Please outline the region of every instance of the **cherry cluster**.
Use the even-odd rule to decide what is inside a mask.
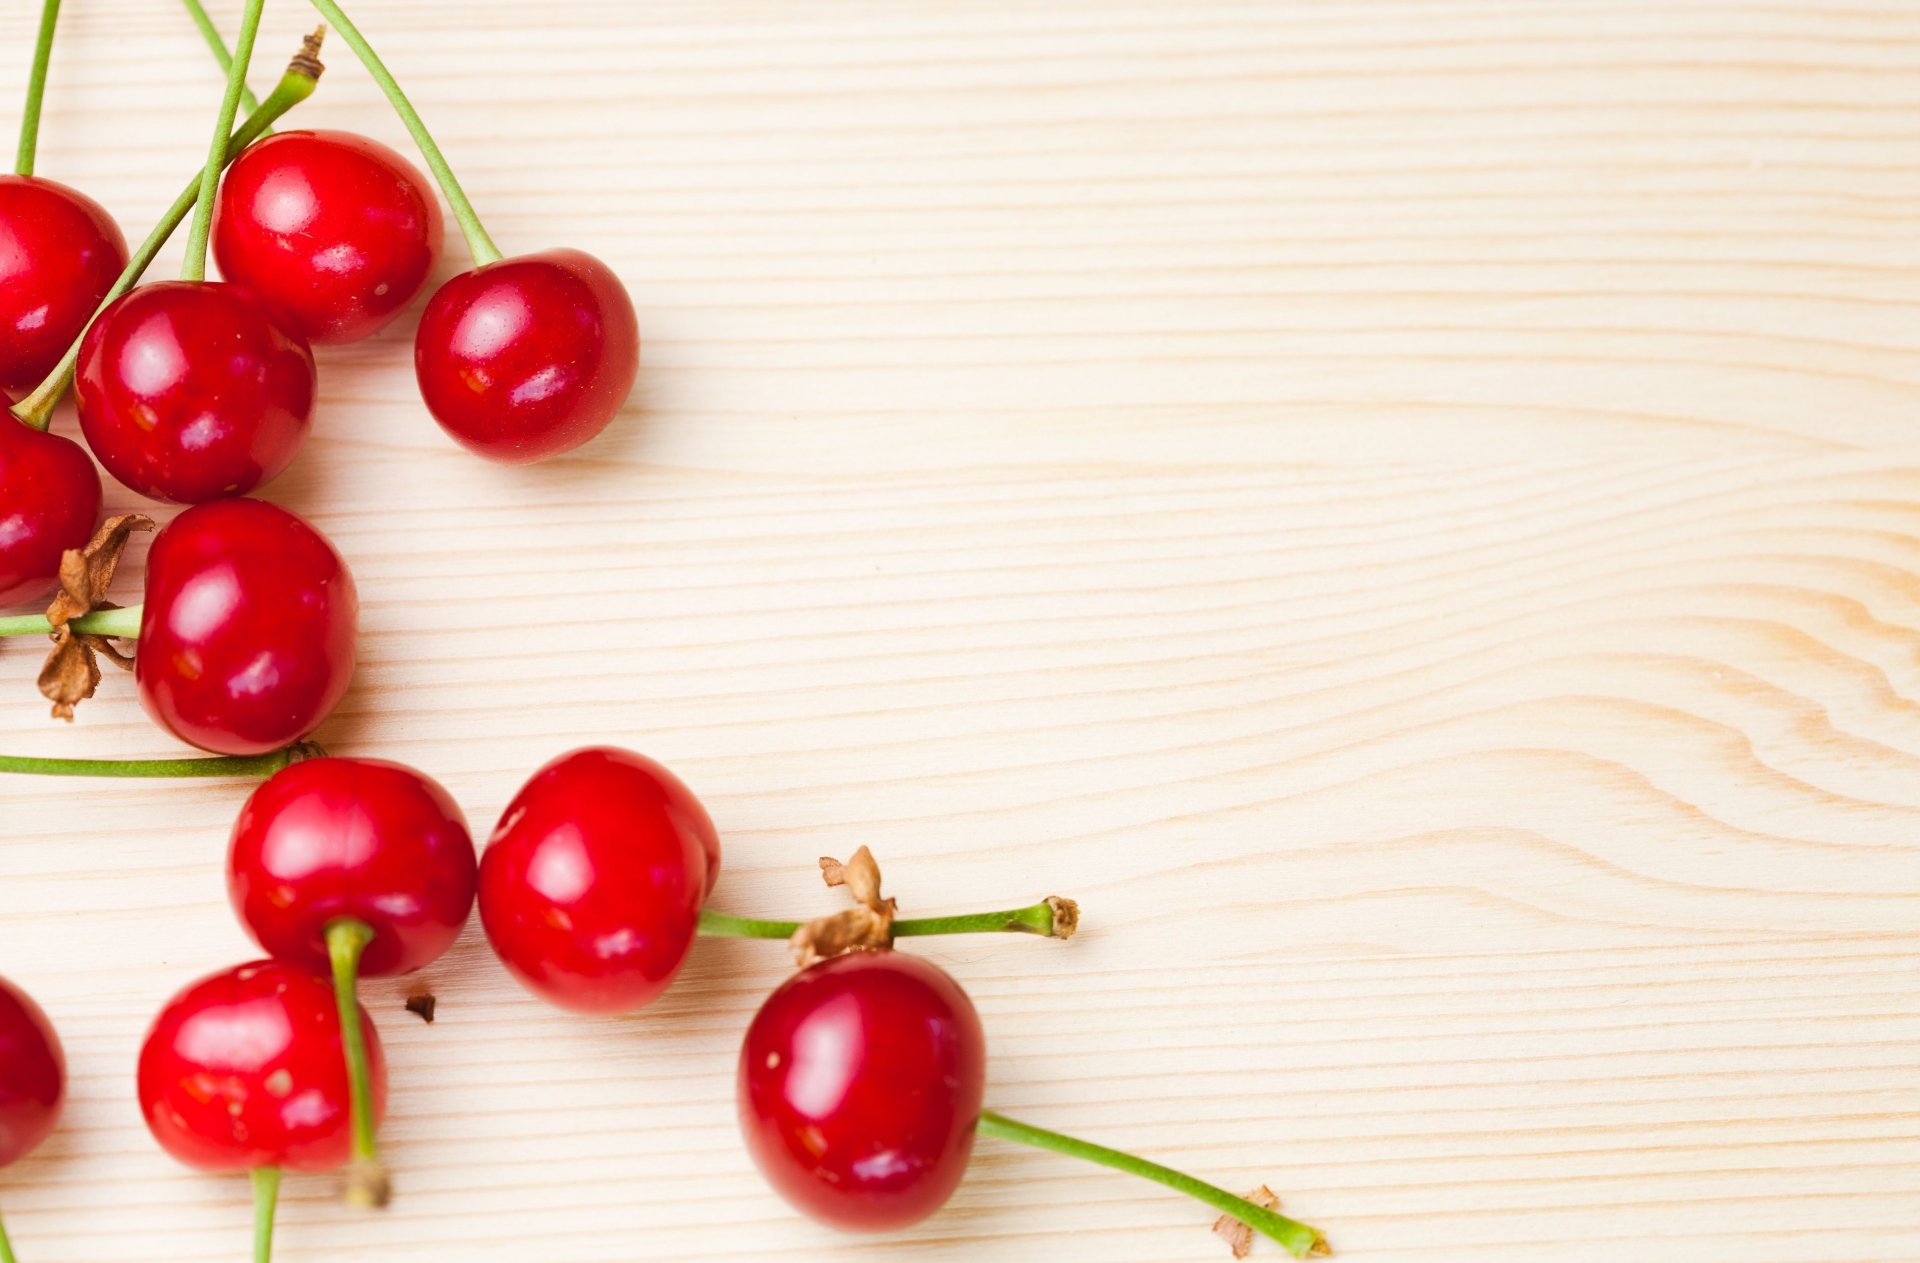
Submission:
[[[980,1133],[1054,1150],[1147,1177],[1214,1207],[1237,1257],[1257,1230],[1298,1256],[1326,1250],[1317,1230],[1278,1214],[1268,1193],[1245,1198],[1135,1156],[1020,1123],[985,1108],[987,1048],[979,1014],[955,978],[894,946],[911,935],[1010,931],[1066,939],[1078,924],[1072,900],[921,920],[899,918],[867,850],[821,866],[852,906],[806,922],[739,918],[707,907],[721,870],[721,839],[700,800],[667,767],[630,750],[594,745],[563,754],[532,774],[477,852],[461,808],[438,782],[400,762],[329,756],[309,739],[346,692],[354,670],[358,601],[349,565],[319,530],[288,510],[248,496],[289,466],[310,426],[318,391],[313,347],[373,337],[423,294],[443,244],[442,210],[426,177],[396,151],[339,130],[271,133],[271,124],[310,95],[322,72],[317,31],[264,102],[244,88],[264,0],[249,0],[231,53],[196,0],[184,1],[228,74],[206,163],[137,250],[94,200],[33,173],[38,116],[59,4],[45,0],[15,175],[0,177],[0,386],[18,424],[0,421],[0,608],[53,598],[45,613],[0,616],[0,635],[43,634],[53,643],[39,685],[63,719],[100,684],[99,658],[131,667],[142,706],[163,729],[208,755],[151,761],[0,757],[0,770],[77,776],[263,776],[234,821],[225,867],[231,907],[267,957],[201,978],[162,1005],[139,1052],[136,1090],[149,1130],[166,1153],[197,1169],[251,1173],[256,1191],[255,1260],[268,1259],[280,1172],[345,1170],[348,1202],[378,1208],[392,1195],[376,1139],[389,1088],[376,1025],[358,1001],[360,979],[412,974],[441,958],[477,909],[486,940],[509,973],[538,998],[583,1015],[630,1014],[662,995],[702,935],[787,940],[801,968],[768,996],[743,1036],[737,1102],[747,1148],[772,1187],[803,1213],[846,1230],[899,1230],[939,1210],[960,1182]],[[503,258],[404,93],[334,0],[311,0],[392,100],[462,230],[474,264],[428,297],[415,337],[415,367],[424,407],[460,445],[493,461],[538,461],[586,443],[618,414],[636,378],[640,340],[630,296],[606,264],[574,249]],[[40,1007],[0,979],[0,1167],[31,1151],[56,1124],[66,1081],[60,1043]],[[119,609],[105,600],[122,548],[153,521],[136,513],[103,522],[96,463],[132,491],[183,507],[153,537],[139,606]],[[135,287],[160,246],[192,216],[183,277]],[[47,428],[70,385],[87,450]],[[210,250],[222,280],[204,277]]]

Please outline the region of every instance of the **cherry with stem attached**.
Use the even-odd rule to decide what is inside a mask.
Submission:
[[[85,451],[72,440],[0,417],[0,608],[41,599],[56,586],[61,558],[67,550],[83,547],[94,532],[103,498],[100,479]],[[0,395],[0,409],[8,402]]]
[[[25,992],[0,977],[0,1169],[24,1157],[48,1136],[57,1122],[65,1097],[65,1062],[62,1046],[44,1012]],[[14,1263],[4,1226],[0,1224],[0,1263]]]

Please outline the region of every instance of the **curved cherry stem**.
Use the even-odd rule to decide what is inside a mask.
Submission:
[[[346,1196],[350,1204],[370,1208],[385,1207],[390,1195],[390,1185],[378,1155],[367,1046],[357,1001],[358,966],[364,951],[375,935],[371,927],[358,919],[347,917],[330,922],[325,930],[350,1085],[352,1141],[352,1159]]]
[[[101,759],[0,755],[0,773],[77,777],[149,779],[160,778],[215,778],[268,777],[305,758],[324,757],[324,752],[315,743],[304,743],[266,754],[254,756],[207,756],[149,759]]]
[[[225,89],[210,141],[208,155],[203,167],[181,276],[182,280],[199,281],[205,278],[206,257],[216,197],[241,96],[245,89],[245,76],[251,61],[265,0],[246,0],[234,51],[229,65]]]
[[[340,33],[381,89],[411,135],[433,174],[467,242],[474,264],[481,267],[504,257],[487,232],[444,156],[416,111],[389,71],[358,29],[333,0],[311,0],[314,6]]]
[[[232,62],[232,57],[218,29],[199,0],[181,0],[213,55],[222,73],[229,73]],[[241,94],[241,106],[250,113],[259,109],[259,103],[243,83]]]
[[[37,141],[43,96],[60,4],[60,0],[44,0],[22,118],[14,173],[24,177],[33,175],[37,150]],[[0,1261],[8,1257],[0,1252]]]
[[[323,68],[317,57],[323,30],[310,35],[273,92],[230,138],[223,157],[223,165],[230,162],[276,120],[313,93]],[[94,317],[132,288],[179,225],[195,209],[202,173],[197,174],[130,258],[129,263],[94,313]],[[13,415],[27,426],[46,431],[55,407],[73,380],[85,332],[84,328],[52,371],[35,390],[13,408]]]
[[[281,1168],[273,1166],[252,1168],[251,1177],[254,1205],[253,1263],[270,1263],[275,1216],[281,1179]]]
[[[897,937],[999,932],[1029,933],[1047,937],[1068,937],[1074,927],[1061,905],[1070,902],[1052,898],[1027,907],[1012,910],[893,921],[892,934]],[[788,940],[807,923],[738,917],[702,909],[697,932],[700,936]]]
[[[983,1110],[977,1128],[979,1133],[1074,1157],[1145,1178],[1180,1192],[1235,1219],[1281,1245],[1297,1258],[1332,1253],[1320,1231],[1236,1196],[1219,1187],[1167,1167],[1130,1154],[1022,1123],[997,1113]]]
[[[102,635],[118,638],[134,638],[138,636],[141,624],[142,606],[127,607],[93,611],[69,622],[68,626],[76,633]],[[50,634],[53,627],[44,615],[17,615],[0,617],[0,637],[17,635]]]

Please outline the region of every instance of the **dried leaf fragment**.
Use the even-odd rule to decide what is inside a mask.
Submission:
[[[820,960],[857,950],[887,949],[892,946],[892,927],[897,903],[883,896],[881,871],[867,847],[863,846],[844,863],[831,857],[820,857],[823,880],[830,887],[845,886],[855,902],[855,907],[806,922],[791,936],[790,943],[797,964],[803,968]]]
[[[1250,1254],[1255,1237],[1254,1229],[1230,1215],[1221,1215],[1213,1225],[1213,1232],[1227,1242],[1235,1260],[1245,1259]],[[1244,1195],[1246,1200],[1264,1209],[1278,1211],[1281,1201],[1265,1184]]]
[[[433,1024],[437,1002],[437,997],[431,993],[420,993],[408,997],[405,1003],[405,1009],[421,1018],[427,1024]]]
[[[155,522],[142,514],[124,514],[106,520],[85,547],[64,552],[59,570],[60,588],[46,612],[54,644],[37,678],[40,691],[52,704],[52,717],[72,721],[75,705],[94,695],[101,677],[96,655],[104,654],[114,665],[130,670],[133,658],[121,652],[104,636],[75,633],[68,624],[89,612],[106,606],[105,598],[121,556],[133,531],[151,531]]]

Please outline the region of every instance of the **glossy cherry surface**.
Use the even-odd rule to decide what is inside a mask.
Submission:
[[[48,1136],[57,1121],[65,1095],[65,1063],[63,1049],[46,1015],[30,997],[5,979],[0,977],[0,1168],[24,1157]]]
[[[113,477],[144,496],[177,503],[195,503],[248,492],[276,476],[291,462],[309,428],[315,395],[314,362],[305,340],[276,326],[262,302],[243,288],[223,283],[176,281],[145,285],[117,299],[91,326],[81,346],[75,396],[82,429],[95,456]]]
[[[148,555],[142,620],[135,670],[140,699],[150,716],[181,739],[219,754],[257,754],[280,748],[308,735],[335,706],[348,687],[355,660],[357,593],[347,566],[324,536],[299,517],[267,502],[234,498],[184,510],[157,534]]]
[[[666,990],[692,944],[708,884],[710,853],[717,869],[718,842],[708,815],[687,788],[664,767],[640,755],[613,747],[591,747],[562,755],[538,771],[509,804],[482,855],[478,905],[487,937],[510,972],[532,991],[560,1007],[583,1012],[614,1013],[638,1009]]]
[[[638,371],[640,334],[631,300],[617,276],[601,261],[580,251],[563,249],[499,260],[451,279],[430,300],[416,335],[416,371],[426,407],[453,438],[480,456],[507,463],[528,463],[569,451],[597,435],[617,414],[631,390]]]
[[[35,430],[4,415],[9,402],[0,396],[0,608],[36,600],[50,594],[56,582],[61,555],[66,549],[84,547],[96,527],[101,503],[101,483],[91,460],[79,445],[64,437]]]
[[[868,951],[830,958],[801,971],[776,990],[758,1011],[744,1039],[738,1073],[738,1107],[748,1149],[767,1180],[790,1204],[822,1223],[852,1231],[890,1231],[916,1223],[944,1205],[964,1175],[981,1110],[987,1056],[982,1028],[972,1003],[953,978],[924,960],[890,951]]]
[[[341,131],[290,131],[266,138],[249,147],[227,171],[216,206],[211,245],[222,276],[259,296],[283,326],[317,344],[345,343],[368,337],[395,318],[422,290],[438,258],[444,234],[442,215],[424,176],[395,150],[365,137]]]
[[[373,976],[407,973],[434,961],[452,944],[471,913],[478,861],[463,815],[448,793],[431,778],[400,764],[368,759],[320,758],[292,763],[255,789],[236,820],[229,851],[228,886],[233,907],[261,947],[274,957],[324,975],[330,968],[324,929],[334,920],[351,916],[375,931],[360,960],[359,974]]]
[[[148,1127],[162,1148],[182,1163],[207,1171],[239,1171],[268,1165],[313,1172],[341,1166],[350,1157],[349,1088],[335,996],[330,984],[290,965],[263,960],[213,974],[183,989],[165,1005],[145,1038],[138,1061],[138,1096]],[[385,1111],[386,1074],[378,1037],[363,1009],[375,1114]]]
[[[0,174],[0,390],[22,398],[47,376],[81,332],[128,262],[128,250],[120,229],[100,205],[74,189],[44,178]]]

